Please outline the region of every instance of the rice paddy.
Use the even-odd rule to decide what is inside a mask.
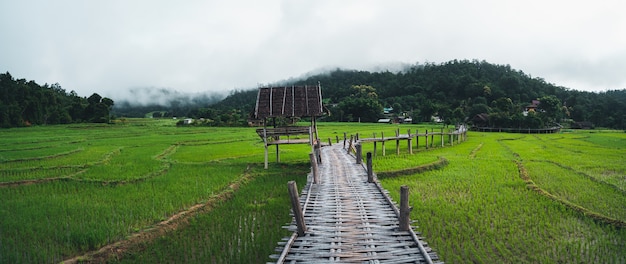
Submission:
[[[108,262],[141,263],[185,262],[192,263],[265,263],[286,231],[281,227],[291,221],[286,182],[295,179],[303,187],[309,170],[308,159],[309,145],[280,146],[281,163],[273,162],[270,150],[270,169],[263,170],[263,143],[251,128],[176,127],[174,120],[132,119],[122,125],[61,125],[0,130],[0,263],[55,263],[90,252],[148,229],[193,206],[203,204],[205,208],[187,219],[180,227],[125,248],[123,252],[109,257]],[[413,143],[413,154],[409,154],[405,140],[400,146],[400,155],[396,155],[395,143],[387,143],[385,156],[379,144],[374,160],[374,171],[382,176],[387,172],[396,172],[393,177],[381,177],[382,184],[397,201],[401,184],[410,186],[411,219],[442,260],[450,263],[626,263],[626,230],[622,225],[626,219],[626,134],[618,131],[587,131],[540,135],[470,132],[467,141],[450,146],[448,139],[434,138],[433,147],[426,148],[423,141]],[[371,124],[319,123],[320,138],[326,141],[357,133],[363,138],[375,134],[394,135],[396,130],[441,131],[437,126]],[[445,164],[426,170],[409,170],[443,160]],[[365,143],[363,153],[374,150],[372,143]]]

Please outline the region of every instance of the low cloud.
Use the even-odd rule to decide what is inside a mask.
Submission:
[[[219,101],[224,98],[224,94],[217,92],[191,93],[177,91],[172,89],[165,88],[145,87],[134,88],[106,96],[114,100],[117,106],[125,105],[126,106],[161,106],[165,107],[190,105],[188,106],[206,107]]]

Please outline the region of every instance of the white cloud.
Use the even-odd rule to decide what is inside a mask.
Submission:
[[[619,1],[500,1],[490,0],[468,1],[453,0],[445,1],[330,1],[275,0],[271,1],[146,1],[99,0],[93,1],[62,0],[58,1],[22,0],[0,2],[0,27],[2,46],[0,50],[0,71],[10,71],[15,77],[33,79],[40,83],[59,83],[65,88],[86,96],[94,92],[109,95],[125,89],[140,87],[165,87],[187,92],[222,91],[238,88],[253,88],[260,83],[270,83],[326,67],[371,68],[378,64],[440,62],[456,59],[477,59],[500,64],[506,64],[552,83],[576,89],[601,90],[625,88],[626,52],[626,18],[620,13],[626,5]]]

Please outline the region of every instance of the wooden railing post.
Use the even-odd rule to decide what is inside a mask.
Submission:
[[[373,150],[373,155],[376,156],[377,154],[377,147],[376,134],[374,131],[373,136],[373,140],[374,138],[373,145],[374,143]]]
[[[411,130],[409,129],[406,131],[408,132],[407,145],[409,153],[409,154],[413,154],[412,145],[412,139]]]
[[[416,135],[415,133],[416,141],[415,143],[416,149],[419,149],[419,131],[420,130],[416,129]]]
[[[362,164],[362,146],[361,144],[357,144],[355,145],[356,151],[355,155],[356,157],[356,164]]]
[[[367,152],[366,163],[367,161],[367,167],[368,183],[372,183],[374,182],[373,173],[373,167],[372,154],[371,152]]]
[[[442,126],[441,131],[441,147],[444,147],[444,141],[445,143],[444,138],[444,129]]]
[[[298,234],[300,236],[304,236],[305,233],[307,228],[306,227],[304,220],[304,216],[302,210],[299,199],[296,182],[294,181],[290,181],[288,182],[288,186],[292,207],[292,211],[293,211],[296,222]]]
[[[399,137],[400,135],[399,130],[400,132],[399,128],[395,130],[396,138],[396,155],[399,155],[400,153],[400,141]]]
[[[428,131],[426,128],[425,133],[425,148],[428,149]]]
[[[380,144],[382,145],[381,147],[383,150],[383,158],[385,155],[385,135],[381,130],[380,135],[380,139],[382,140]]]
[[[435,130],[434,128],[430,130],[430,146],[432,149],[433,145],[434,143],[435,145]]]
[[[409,206],[409,190],[408,186],[404,185],[400,188],[401,195],[400,202],[400,222],[399,227],[400,231],[408,231],[410,228],[410,213],[411,209]]]
[[[351,135],[350,138],[348,147],[347,152],[347,153],[351,153],[350,152],[353,146],[352,143],[353,145],[353,135]]]
[[[315,183],[315,184],[319,183],[319,171],[316,154],[312,153],[310,153],[309,156],[312,169],[313,177],[313,183]]]

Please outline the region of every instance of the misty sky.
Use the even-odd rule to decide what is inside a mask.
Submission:
[[[33,80],[40,84],[57,82],[67,91],[73,90],[83,97],[95,92],[115,99],[124,96],[130,88],[167,88],[191,93],[253,88],[319,70],[337,68],[371,70],[377,66],[407,64],[440,63],[455,59],[476,59],[498,64],[507,64],[532,76],[544,78],[547,82],[577,90],[600,91],[626,88],[626,2],[619,0],[598,1],[530,0],[520,1],[478,0],[404,1],[274,0],[252,1],[70,0],[0,0],[0,72],[10,72],[14,78]]]

